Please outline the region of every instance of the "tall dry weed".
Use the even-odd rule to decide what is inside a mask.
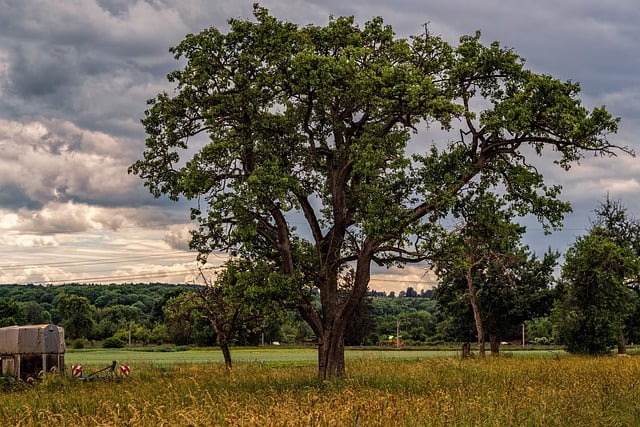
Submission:
[[[162,368],[145,367],[126,380],[84,382],[61,378],[56,384],[44,382],[0,394],[0,425],[25,426],[48,425],[87,426],[385,426],[472,426],[541,425],[548,426],[587,425],[626,426],[640,424],[640,356],[624,358],[608,357],[598,358],[574,357],[542,359],[506,358],[464,361],[450,358],[403,361],[358,360],[348,363],[345,381],[325,382],[317,380],[314,367],[270,367],[258,364],[239,364],[229,376],[221,365]]]

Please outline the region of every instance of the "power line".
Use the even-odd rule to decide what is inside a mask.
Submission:
[[[112,272],[112,269],[105,269],[85,268],[89,266],[103,266],[115,264],[123,264],[145,261],[169,260],[175,263],[195,262],[195,253],[170,253],[139,256],[120,256],[97,259],[87,259],[80,261],[74,261],[13,265],[0,267],[0,272],[7,272],[14,271],[13,275],[6,274],[2,281],[6,283],[19,283],[23,284],[35,282],[40,283],[71,283],[76,282],[83,283],[90,282],[123,281],[139,279],[150,279],[190,273],[196,274],[198,270],[195,266],[187,270],[183,268],[179,270],[170,270],[168,266],[161,266],[166,268],[159,271],[133,274],[99,275],[95,274]],[[68,268],[71,267],[84,267],[84,274],[91,272],[92,276],[84,278],[72,278],[29,281],[28,277],[39,272],[43,273],[47,268]],[[31,270],[27,276],[21,280],[10,280],[17,278],[17,270]],[[203,270],[210,270],[219,267],[199,267]],[[74,275],[82,274],[82,272],[75,272]]]
[[[135,274],[94,277],[82,278],[72,278],[36,281],[35,283],[49,284],[62,283],[102,283],[110,281],[126,281],[138,279],[145,279],[177,275],[181,274],[196,273],[194,270],[176,270],[174,271],[160,272]],[[201,269],[205,271],[215,271],[220,269],[223,267],[207,267]]]
[[[374,281],[377,282],[387,282],[404,283],[425,284],[435,284],[440,283],[436,280],[419,280],[391,279],[375,278],[371,277],[370,282]]]
[[[127,262],[151,260],[173,259],[174,257],[185,258],[191,258],[195,259],[195,254],[177,254],[162,254],[139,256],[123,256],[104,258],[81,260],[83,261],[70,261],[46,263],[22,264],[0,265],[0,270],[14,270],[30,268],[65,267],[69,267],[89,265],[114,264]]]

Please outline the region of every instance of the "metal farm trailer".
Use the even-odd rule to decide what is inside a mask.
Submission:
[[[64,357],[65,351],[64,328],[51,324],[40,324],[42,325],[12,326],[0,328],[0,374],[23,379],[30,377],[37,377],[40,373],[55,370],[62,372],[64,368]]]

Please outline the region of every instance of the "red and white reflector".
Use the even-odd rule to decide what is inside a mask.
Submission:
[[[71,373],[73,378],[77,378],[81,376],[82,376],[83,368],[83,366],[81,365],[77,365],[73,364],[71,368]]]
[[[121,365],[120,368],[120,375],[124,377],[128,377],[130,374],[130,366],[126,365]]]

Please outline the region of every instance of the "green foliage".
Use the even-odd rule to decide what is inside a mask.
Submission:
[[[169,341],[179,345],[185,345],[190,344],[196,318],[204,315],[197,300],[195,292],[189,291],[183,291],[183,292],[167,300],[163,307],[164,318]]]
[[[376,344],[377,342],[373,336],[373,331],[375,323],[375,320],[372,315],[370,298],[364,298],[359,306],[358,306],[349,320],[346,330],[344,338],[345,345],[355,345],[355,346],[371,344]]]
[[[562,277],[566,282],[564,299],[556,303],[554,318],[558,337],[567,347],[570,352],[592,354],[604,354],[611,350],[624,328],[625,320],[633,308],[632,301],[632,294],[625,284],[626,278],[637,277],[640,267],[638,256],[627,247],[621,247],[610,239],[598,233],[592,233],[577,239],[573,246],[568,250],[562,272]]]
[[[207,318],[216,333],[216,339],[224,354],[227,366],[231,368],[231,359],[229,347],[243,331],[248,334],[258,331],[264,327],[267,319],[278,317],[292,294],[292,290],[290,278],[281,274],[269,263],[252,261],[248,259],[227,260],[224,271],[220,273],[214,282],[207,282],[206,286],[199,293],[199,306],[203,312],[203,317]]]
[[[15,318],[13,317],[6,317],[1,320],[0,321],[0,327],[5,327],[10,326],[17,325],[17,322]]]
[[[591,225],[590,232],[606,237],[622,248],[626,248],[640,259],[640,221],[629,213],[620,201],[612,201],[607,193],[604,201],[595,210],[596,216]],[[634,307],[629,310],[634,312],[626,316],[624,329],[618,338],[619,351],[624,352],[624,348],[628,339],[637,340],[640,323],[637,315],[640,311],[640,300],[638,294],[640,279],[637,275],[632,274],[625,277],[625,285],[632,290],[632,299],[629,303]]]
[[[121,341],[126,345],[129,343],[129,339],[130,335],[132,335],[128,329],[119,329],[112,337]]]
[[[0,298],[0,327],[15,325],[24,325],[27,321],[27,312],[23,305],[11,298]]]
[[[27,389],[28,385],[24,382],[18,380],[12,376],[4,375],[0,375],[0,390],[3,392],[14,392]]]
[[[122,339],[122,337],[115,336],[107,338],[103,342],[103,348],[122,348],[126,345],[126,341]]]
[[[162,344],[170,342],[170,338],[167,326],[164,324],[157,323],[153,328],[150,333],[149,338],[150,343],[158,344]]]
[[[376,327],[375,331],[379,342],[385,342],[389,336],[397,336],[398,325],[400,329],[400,334],[403,344],[408,345],[420,345],[425,343],[436,335],[436,317],[429,312],[422,310],[400,312],[398,315],[386,315],[376,319]]]
[[[517,211],[509,207],[502,197],[489,193],[480,186],[476,192],[455,207],[454,215],[459,221],[458,227],[443,237],[436,248],[435,269],[441,281],[434,293],[439,308],[445,315],[454,319],[442,325],[440,333],[451,339],[470,341],[475,336],[482,350],[486,334],[493,339],[494,345],[505,339],[513,327],[531,318],[547,315],[552,303],[550,286],[553,281],[553,272],[558,255],[549,252],[540,260],[520,241],[526,229],[514,222]]]
[[[51,323],[51,315],[43,306],[38,303],[34,301],[27,301],[23,303],[26,313],[26,324],[47,324]]]
[[[526,328],[527,340],[542,344],[549,344],[553,342],[553,323],[549,317],[544,317],[542,318],[536,318],[529,320],[525,322]]]
[[[95,326],[95,320],[93,316],[96,308],[90,302],[88,298],[72,294],[68,295],[64,294],[60,294],[56,299],[58,309],[63,319],[61,326],[65,328],[65,336],[71,339],[86,338],[91,337]]]
[[[315,338],[314,334],[308,324],[302,320],[298,313],[294,313],[288,312],[282,322],[279,329],[278,338],[270,341],[277,341],[283,344],[299,344],[306,340],[311,340]]]

